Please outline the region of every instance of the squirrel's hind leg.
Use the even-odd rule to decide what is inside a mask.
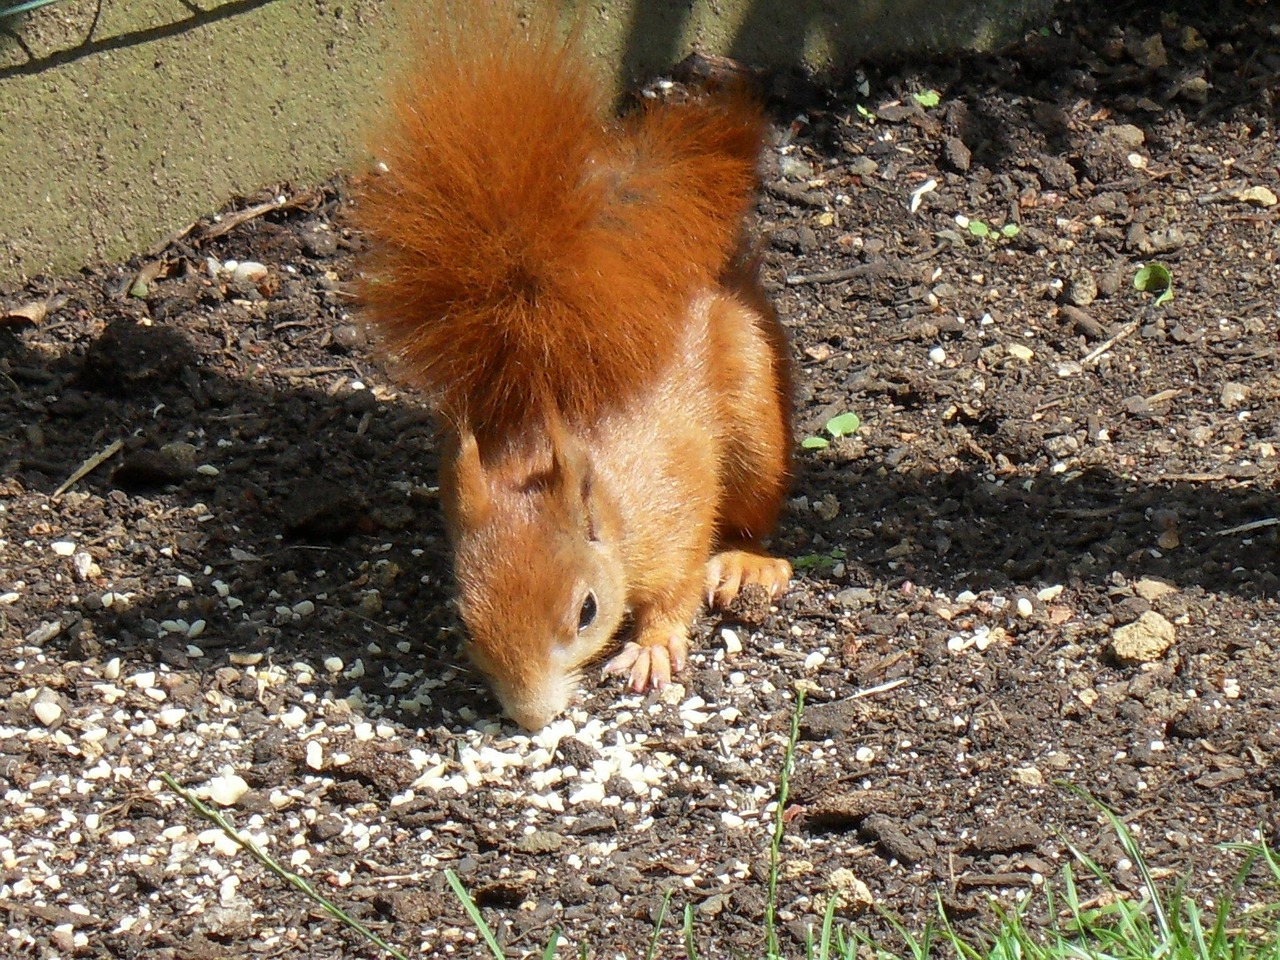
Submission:
[[[732,293],[721,294],[713,302],[710,315],[712,337],[717,345],[715,375],[723,431],[719,505],[717,513],[717,551],[707,562],[704,594],[710,607],[727,607],[746,584],[759,584],[774,598],[786,590],[793,571],[788,561],[766,555],[758,543],[772,532],[790,481],[792,440],[789,356],[784,333],[770,304],[752,277],[740,278]]]

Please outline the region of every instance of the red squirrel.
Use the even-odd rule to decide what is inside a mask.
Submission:
[[[653,103],[618,119],[575,40],[558,40],[551,26],[507,27],[493,5],[477,4],[487,20],[425,44],[418,63],[396,87],[372,145],[381,167],[356,192],[356,222],[370,240],[361,283],[364,314],[405,377],[429,391],[442,423],[441,495],[468,652],[512,720],[536,731],[567,709],[584,668],[602,657],[628,619],[632,637],[605,666],[637,691],[662,687],[687,664],[690,625],[705,601],[722,608],[751,582],[777,596],[789,583],[792,567],[762,551],[788,487],[792,444],[789,355],[782,327],[759,282],[744,223],[759,188],[757,165],[768,127],[761,105],[743,90],[722,89],[678,103]]]

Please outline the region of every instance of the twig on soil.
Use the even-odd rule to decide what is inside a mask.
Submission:
[[[864,688],[854,692],[848,699],[856,699],[874,695],[894,689],[909,682],[909,677],[901,677],[869,688]]]
[[[350,372],[348,366],[323,366],[289,367],[279,369],[275,371],[276,375],[287,377],[305,377],[342,372]]]
[[[194,233],[196,241],[211,239],[224,235],[239,225],[272,212],[293,209],[313,203],[323,192],[319,189],[312,189],[283,199],[279,197],[227,215],[202,229],[200,220],[194,221],[164,238],[147,251],[148,257],[157,257],[170,247]]]
[[[229,838],[275,875],[304,894],[337,920],[355,930],[368,940],[399,960],[408,960],[404,954],[386,942],[373,931],[358,920],[352,917],[317,891],[312,884],[300,876],[286,869],[250,838],[239,833],[221,813],[207,805],[179,785],[169,773],[157,771],[159,778],[200,816],[216,825]]]
[[[812,284],[822,284],[842,281],[856,278],[862,274],[863,270],[861,266],[852,268],[808,274],[799,274],[787,276],[785,280],[786,285],[793,286]]]
[[[1216,531],[1215,535],[1224,536],[1251,532],[1255,530],[1273,526],[1280,525],[1280,517],[1271,517],[1246,523]]]
[[[1184,483],[1212,483],[1221,482],[1232,479],[1238,479],[1241,484],[1248,483],[1248,479],[1235,478],[1230,473],[1191,473],[1161,474],[1156,479],[1161,482]]]
[[[1171,388],[1157,393],[1144,399],[1148,405],[1155,405],[1175,398],[1182,395],[1184,391],[1177,388]]]
[[[217,222],[200,231],[199,239],[211,239],[224,235],[242,224],[271,212],[302,207],[315,201],[322,194],[320,190],[316,189],[286,197],[273,199],[227,215]]]
[[[1114,336],[1090,352],[1081,362],[1082,366],[1089,366],[1118,343],[1134,333],[1140,326],[1140,320],[1134,320],[1129,323]]]
[[[101,451],[93,455],[83,462],[71,476],[52,493],[51,498],[55,499],[59,497],[73,485],[108,459],[115,455],[123,446],[122,439],[117,439]]]

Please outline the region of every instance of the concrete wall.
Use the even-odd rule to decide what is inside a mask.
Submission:
[[[201,13],[182,0],[67,0],[0,23],[0,281],[73,271],[84,264],[122,259],[149,246],[230,198],[286,180],[308,185],[359,162],[366,106],[404,46],[405,25],[426,16],[426,2],[404,0],[200,0]],[[605,71],[632,78],[661,70],[696,48],[771,66],[803,65],[819,71],[873,54],[922,47],[987,46],[1015,32],[1030,18],[1044,18],[1051,0],[565,0],[583,11],[586,43],[600,57]]]

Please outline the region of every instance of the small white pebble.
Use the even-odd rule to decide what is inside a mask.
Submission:
[[[858,748],[855,752],[855,758],[858,762],[865,763],[871,762],[875,756],[874,749],[864,746]]]
[[[311,614],[315,611],[315,603],[307,598],[295,604],[291,609],[293,613],[299,616],[307,616]]]
[[[179,574],[176,578],[176,583],[178,587],[188,589],[193,586],[193,582],[190,577],[185,574]]]
[[[1017,343],[1012,343],[1007,346],[1007,351],[1010,355],[1023,362],[1030,362],[1034,356],[1033,350],[1023,344]]]
[[[202,464],[196,467],[196,473],[205,476],[215,477],[219,475],[219,469],[210,464]]]
[[[323,665],[326,671],[330,673],[339,673],[344,669],[345,665],[342,659],[337,656],[329,656],[323,661]]]
[[[194,639],[200,636],[204,631],[206,627],[206,621],[203,619],[198,619],[189,625],[186,636],[190,639]]]
[[[724,825],[732,829],[736,829],[745,826],[746,821],[741,816],[729,811],[725,811],[721,813],[721,820]]]
[[[162,726],[174,728],[180,724],[187,714],[186,708],[172,707],[158,711],[156,715],[156,719]]]
[[[569,804],[576,805],[587,803],[599,803],[603,801],[606,795],[604,783],[586,783],[569,796]]]
[[[212,585],[220,598],[226,598],[230,592],[230,587],[223,580],[213,580]]]
[[[822,665],[826,660],[826,656],[819,651],[814,651],[807,656],[804,662],[804,668],[807,670],[813,670]]]
[[[742,642],[735,631],[726,627],[721,629],[720,633],[726,654],[732,655],[737,654],[742,652],[743,648]]]
[[[53,699],[37,699],[32,706],[32,713],[41,724],[47,727],[51,726],[59,721],[63,715],[62,707]]]
[[[100,569],[89,553],[85,551],[78,551],[73,556],[73,568],[78,579],[86,580],[101,573]]]
[[[50,548],[57,556],[64,557],[70,557],[75,553],[76,547],[75,543],[70,541],[56,541],[50,544]]]
[[[238,802],[249,790],[247,782],[237,774],[228,773],[210,780],[207,786],[207,794],[209,799],[220,806],[231,806]]]
[[[1054,601],[1061,595],[1064,590],[1064,586],[1060,584],[1042,588],[1037,594],[1037,599],[1044,603],[1048,603]]]
[[[306,751],[306,763],[308,767],[314,770],[318,770],[322,769],[324,761],[323,754],[323,746],[316,740],[311,740],[307,742]]]
[[[1018,615],[1024,618],[1032,616],[1033,611],[1033,605],[1029,598],[1021,597],[1017,600],[1016,607]]]
[[[946,361],[947,355],[945,349],[940,346],[934,346],[929,352],[928,356],[930,361],[935,364],[940,365]]]

